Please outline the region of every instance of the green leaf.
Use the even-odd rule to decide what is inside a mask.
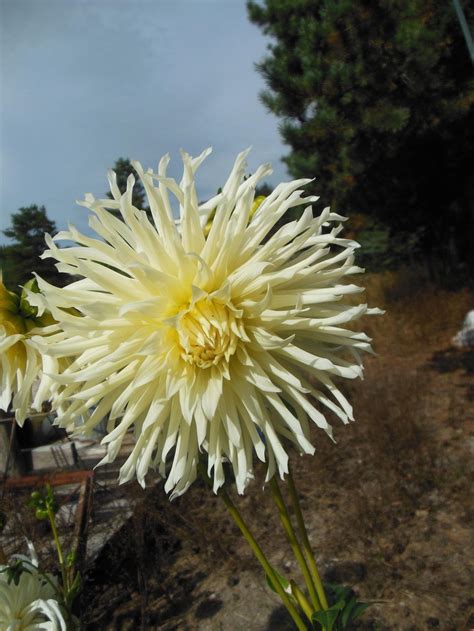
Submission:
[[[353,621],[357,618],[361,616],[366,609],[370,606],[370,603],[365,603],[357,601],[356,597],[352,597],[348,603],[347,603],[342,612],[340,621],[341,623],[341,628],[344,629]]]
[[[290,582],[284,577],[276,570],[272,568],[279,583],[283,590],[288,594],[292,595]],[[272,590],[277,594],[277,590],[271,578],[267,574],[266,577],[267,583]]]
[[[349,596],[353,596],[354,594],[353,590],[349,587],[340,585],[329,584],[327,582],[324,586],[328,593],[330,602],[331,604],[336,603],[342,600],[345,602]]]
[[[5,573],[7,577],[7,581],[9,584],[13,582],[16,585],[18,585],[21,576],[23,572],[30,572],[23,564],[21,560],[15,560],[14,562],[10,561],[10,564],[0,569],[0,573]]]
[[[342,628],[344,628],[348,625],[352,618],[352,613],[357,604],[357,601],[355,597],[352,597],[346,605],[341,614],[341,618]]]
[[[360,602],[355,606],[353,611],[352,614],[352,620],[354,620],[361,616],[364,612],[372,603],[366,603]]]
[[[361,616],[371,603],[366,603],[358,602],[355,593],[350,587],[325,583],[324,586],[331,606],[329,610],[337,609],[341,612],[335,627],[335,631],[341,631],[347,628],[353,620]]]
[[[312,618],[312,623],[319,623],[327,631],[332,631],[334,625],[337,619],[341,609],[344,605],[344,601],[341,601],[335,605],[327,610],[323,610],[313,613]]]
[[[20,311],[21,315],[25,318],[35,318],[38,313],[38,309],[34,306],[29,303],[27,295],[25,290],[27,289],[35,293],[39,293],[39,288],[35,277],[24,284],[23,289],[21,293],[20,300]]]

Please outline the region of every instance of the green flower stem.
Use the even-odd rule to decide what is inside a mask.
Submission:
[[[227,509],[258,560],[266,573],[284,605],[288,611],[296,625],[299,631],[307,631],[307,627],[288,595],[281,586],[280,582],[273,569],[262,550],[248,528],[238,510],[227,493],[224,489],[220,489],[218,495],[223,501]],[[206,484],[212,488],[212,484],[207,474],[206,468],[199,464],[200,472]]]
[[[64,558],[58,532],[56,525],[54,511],[48,508],[48,515],[56,547],[59,562],[60,566],[62,579],[65,598],[66,598],[69,592],[69,583],[68,576],[64,561]]]
[[[325,593],[324,587],[319,574],[314,556],[308,536],[299,500],[290,466],[287,478],[288,486],[293,507],[295,512],[297,523],[300,533],[302,539],[303,547],[317,592],[319,600],[323,609],[328,609],[328,602]]]
[[[313,609],[307,599],[293,580],[291,580],[290,583],[292,593],[302,610],[305,614],[309,621],[312,622]]]
[[[254,554],[271,580],[271,582],[294,621],[300,631],[306,631],[307,627],[294,606],[291,602],[281,585],[271,566],[260,547],[250,532],[242,518],[238,510],[228,495],[225,491],[219,491],[218,495],[222,498],[229,512],[245,538],[249,544]]]
[[[278,509],[281,521],[294,555],[300,567],[302,573],[315,611],[319,611],[321,607],[309,569],[292,525],[291,520],[280,490],[276,476],[270,480],[270,486],[277,509]]]

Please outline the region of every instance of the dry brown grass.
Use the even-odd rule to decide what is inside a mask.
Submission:
[[[467,311],[474,307],[473,292],[467,288],[452,290],[438,286],[431,281],[423,268],[410,269],[404,268],[398,271],[366,276],[363,283],[366,287],[366,298],[369,304],[377,306],[386,310],[385,316],[378,318],[366,318],[364,329],[374,339],[376,352],[383,358],[398,356],[406,358],[432,351],[433,346],[441,347],[449,345],[451,336],[460,326]]]

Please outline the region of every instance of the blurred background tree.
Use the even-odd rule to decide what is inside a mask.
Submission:
[[[27,207],[22,207],[15,213],[11,214],[11,226],[2,233],[14,242],[0,247],[0,267],[3,272],[5,285],[12,291],[18,291],[18,286],[22,285],[32,277],[32,273],[36,272],[49,282],[61,285],[63,276],[57,270],[51,259],[41,259],[40,256],[46,248],[43,234],[48,233],[53,236],[57,231],[55,222],[48,218],[45,207],[34,204]]]
[[[262,196],[266,197],[270,195],[273,190],[273,188],[269,183],[265,182],[261,183],[263,184],[257,185],[257,186],[255,190],[255,198]]]
[[[370,217],[364,226],[370,227],[376,219],[379,239],[381,227],[387,234],[387,248],[396,236],[406,235],[414,249],[446,263],[474,266],[474,71],[452,3],[432,0],[305,0],[265,0],[260,4],[251,0],[247,4],[249,19],[272,38],[268,55],[256,66],[268,86],[260,97],[268,109],[281,119],[280,134],[291,150],[283,159],[293,177],[316,176],[315,190],[325,202],[344,214],[360,213]],[[464,3],[466,16],[472,30],[474,7]]]

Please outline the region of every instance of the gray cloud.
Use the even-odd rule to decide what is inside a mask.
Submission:
[[[199,193],[203,199],[214,193],[226,176],[237,153],[250,145],[254,146],[249,161],[249,171],[262,162],[272,162],[274,167],[273,183],[288,178],[279,158],[286,152],[278,136],[276,119],[265,112],[257,97],[264,84],[252,65],[264,55],[266,43],[259,30],[248,22],[244,2],[191,0],[174,2],[139,0],[1,0],[1,71],[3,87],[0,104],[1,154],[0,229],[9,225],[11,212],[31,203],[44,204],[60,229],[71,222],[86,230],[87,213],[73,204],[88,191],[102,197],[106,188],[106,171],[119,156],[128,156],[154,168],[162,154],[169,152],[172,156],[171,174],[178,178],[181,171],[179,147],[195,155],[210,144],[215,150],[201,168]]]

